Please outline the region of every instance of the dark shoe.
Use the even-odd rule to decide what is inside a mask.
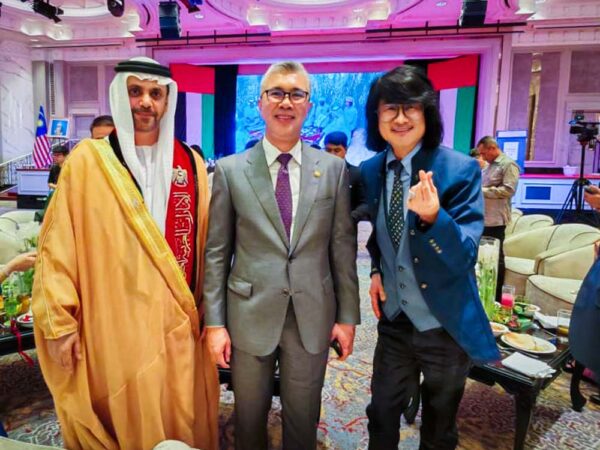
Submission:
[[[569,359],[571,360],[566,361],[563,366],[563,370],[564,372],[572,374],[574,369],[575,361],[574,359]]]
[[[581,394],[577,395],[575,395],[571,394],[572,402],[572,409],[577,412],[581,412],[587,401]]]

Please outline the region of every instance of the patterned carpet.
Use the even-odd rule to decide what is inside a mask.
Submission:
[[[359,236],[360,245],[358,263],[362,300],[363,324],[358,328],[354,354],[345,364],[332,359],[329,363],[324,391],[319,436],[320,449],[343,450],[366,449],[368,441],[365,407],[368,403],[372,356],[376,337],[375,321],[368,302],[369,260],[364,248],[369,226],[361,226]],[[0,358],[0,415],[12,439],[26,442],[60,447],[62,442],[51,400],[38,368],[29,368],[15,355]],[[571,375],[563,374],[540,395],[526,442],[526,450],[600,449],[600,407],[588,403],[581,414],[571,410],[568,388]],[[497,387],[491,387],[469,380],[459,413],[460,449],[477,450],[511,449],[514,435],[514,399]],[[221,450],[233,449],[233,394],[223,389],[220,414]],[[281,448],[281,420],[279,399],[275,398],[269,420],[271,447]],[[419,438],[418,429],[420,420],[419,416],[412,427],[402,422],[401,435],[401,449],[418,449]],[[587,397],[595,392],[596,387],[582,382],[582,393]]]

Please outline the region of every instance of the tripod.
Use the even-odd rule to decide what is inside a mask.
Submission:
[[[579,178],[574,181],[564,202],[556,218],[556,223],[561,223],[565,212],[570,211],[574,213],[573,217],[583,222],[590,222],[594,225],[597,220],[588,218],[584,211],[584,188],[592,183],[584,177],[585,151],[589,141],[585,140],[579,140],[581,147]]]

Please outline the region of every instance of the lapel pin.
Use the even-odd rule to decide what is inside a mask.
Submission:
[[[314,177],[319,178],[321,176],[321,172],[319,170],[315,170],[313,174],[314,174]]]

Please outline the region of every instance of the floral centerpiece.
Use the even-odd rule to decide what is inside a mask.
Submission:
[[[488,318],[492,320],[496,310],[495,302],[500,244],[499,239],[488,237],[482,237],[480,241],[476,269],[476,275],[479,295]]]
[[[7,319],[15,318],[17,315],[26,313],[30,308],[34,270],[33,268],[23,272],[13,272],[1,285],[3,309]]]

